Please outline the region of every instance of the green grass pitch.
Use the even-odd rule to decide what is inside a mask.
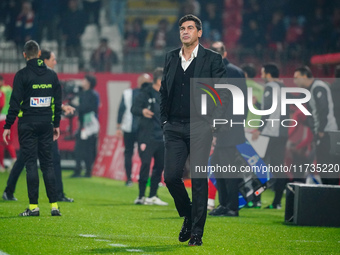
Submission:
[[[284,208],[280,210],[248,209],[241,209],[239,218],[216,217],[208,216],[203,241],[203,247],[191,247],[178,241],[178,234],[182,224],[182,219],[178,217],[172,198],[165,187],[160,188],[158,194],[163,200],[169,202],[169,206],[162,207],[158,206],[134,205],[133,201],[137,197],[138,183],[131,187],[125,187],[123,182],[98,177],[73,179],[69,177],[71,173],[64,170],[64,188],[67,195],[75,199],[74,203],[59,203],[63,217],[50,217],[50,210],[42,178],[40,181],[40,197],[39,201],[40,217],[17,217],[28,205],[27,192],[25,174],[20,177],[15,195],[19,201],[0,201],[0,254],[105,254],[340,254],[340,228],[312,227],[303,227],[284,225]],[[273,192],[268,190],[263,194],[262,201],[263,207],[269,204],[273,198]],[[0,190],[2,195],[8,177],[8,173],[0,173]]]

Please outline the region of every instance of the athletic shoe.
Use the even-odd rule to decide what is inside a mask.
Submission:
[[[130,187],[134,184],[133,183],[130,179],[129,181],[126,181],[125,186]]]
[[[74,202],[74,199],[72,198],[68,198],[64,196],[60,198],[59,197],[58,202]]]
[[[168,203],[163,201],[159,198],[156,196],[154,196],[150,198],[146,198],[145,200],[145,204],[148,205],[154,205],[167,206],[168,204]]]
[[[208,199],[207,211],[208,210],[213,210],[215,207],[215,200],[213,199]]]
[[[37,208],[36,208],[32,210],[31,211],[28,207],[23,213],[19,214],[19,216],[38,216],[40,215],[38,206]]]
[[[51,215],[54,216],[61,216],[61,214],[59,210],[60,209],[58,209],[54,207],[52,207],[51,211]]]
[[[9,193],[5,191],[3,194],[2,198],[5,200],[10,201],[17,201],[17,198],[14,197],[14,195]]]
[[[189,246],[201,246],[203,244],[202,239],[203,238],[199,235],[195,234],[193,235],[192,235],[188,243]]]
[[[179,235],[179,240],[180,242],[184,242],[190,239],[191,235],[192,222],[190,217],[184,217],[184,221],[180,232]]]
[[[282,209],[282,208],[281,204],[274,205],[272,204],[264,208],[267,209]]]
[[[145,203],[145,198],[143,197],[141,198],[137,197],[137,198],[134,202],[134,204],[139,205],[144,205]]]

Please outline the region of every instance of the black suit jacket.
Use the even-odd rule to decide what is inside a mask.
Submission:
[[[214,83],[226,83],[226,80],[221,78],[226,78],[226,72],[225,67],[222,61],[222,57],[217,53],[205,48],[201,45],[199,45],[194,72],[194,78],[211,78],[210,86],[214,88]],[[181,61],[179,54],[181,48],[166,53],[165,63],[160,91],[161,95],[160,111],[161,115],[161,120],[163,124],[167,121],[170,112],[171,102],[169,98],[173,88],[173,84],[176,71],[178,65],[178,61]],[[195,81],[190,85],[191,93],[189,93],[195,97],[190,100],[194,100],[195,109],[191,109],[191,113],[195,111],[196,115],[201,117],[212,125],[212,119],[220,119],[225,117],[225,114],[231,95],[228,89],[216,89],[221,99],[222,103],[215,106],[213,100],[208,97],[207,104],[207,115],[201,115],[201,94],[206,92],[204,92],[198,88],[204,87]]]

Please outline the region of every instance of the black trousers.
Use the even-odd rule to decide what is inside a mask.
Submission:
[[[228,176],[228,173],[222,173],[220,174],[215,174],[220,205],[228,208],[229,210],[238,211],[239,202],[238,195],[239,190],[238,186],[240,182],[241,178],[236,178],[235,174],[232,176]],[[235,161],[237,150],[235,146],[233,147],[215,147],[212,157],[211,162],[212,166],[218,164],[221,166],[226,166],[230,165],[233,166],[237,166]]]
[[[7,185],[5,189],[5,192],[9,193],[7,194],[12,194],[15,192],[15,188],[19,177],[25,166],[25,162],[21,150],[20,150],[17,156],[17,159],[14,164],[12,168],[9,176],[7,181]]]
[[[184,170],[184,166],[188,156],[191,152],[190,159],[191,170],[195,166],[207,166],[210,152],[212,137],[212,132],[208,123],[204,122],[189,123],[167,122],[163,128],[165,139],[165,157],[164,178],[168,189],[174,200],[176,208],[180,216],[190,217],[192,221],[192,234],[203,235],[207,212],[208,188],[208,183],[207,176],[204,178],[192,178],[192,204],[182,179]]]
[[[90,177],[92,174],[92,168],[95,161],[96,156],[97,152],[97,136],[93,135],[84,140],[83,141],[80,137],[80,132],[77,136],[76,141],[75,151],[76,157],[76,166],[75,173],[76,175],[80,175],[82,169],[81,162],[83,161],[85,162],[86,172],[85,176]]]
[[[127,133],[129,132],[124,132],[124,143],[125,147],[124,154],[125,168],[127,179],[127,181],[131,181],[132,162],[132,158],[134,150],[134,145],[137,140],[137,133],[135,132]]]
[[[266,164],[269,164],[273,166],[277,166],[284,165],[286,145],[287,141],[287,137],[270,137],[266,153],[264,160]],[[281,204],[281,201],[286,184],[288,181],[288,179],[285,173],[279,172],[274,174],[275,181],[274,188],[275,194],[274,199],[272,205],[277,206],[275,205]]]
[[[25,162],[21,150],[20,150],[18,154],[17,159],[12,168],[9,177],[7,181],[7,185],[5,189],[6,193],[12,194],[15,192],[15,188],[19,177],[22,171],[25,166]],[[62,198],[64,195],[62,179],[61,165],[59,149],[58,148],[58,142],[54,140],[53,145],[53,166],[55,174],[56,186],[56,190],[58,199]]]
[[[336,160],[335,156],[331,155],[330,152],[330,138],[329,133],[325,132],[323,137],[321,138],[317,137],[317,135],[315,135],[316,139],[316,154],[317,164],[326,164],[327,166],[331,164],[338,164],[337,160]],[[325,184],[334,185],[338,185],[339,183],[339,173],[333,172],[328,172],[326,173],[320,173],[320,175],[322,179],[322,183]]]
[[[149,198],[157,195],[158,186],[161,179],[164,166],[164,141],[151,141],[151,142],[144,144],[139,144],[139,154],[142,163],[139,175],[139,199],[145,196],[146,185],[149,177],[151,159],[154,158],[154,164],[151,177],[150,191]],[[146,145],[145,149],[143,151],[142,148],[145,144]]]
[[[38,157],[39,160],[47,194],[50,203],[57,202],[57,198],[55,180],[55,176],[53,168],[52,157],[53,129],[53,125],[48,122],[35,122],[25,123],[19,122],[18,129],[19,141],[22,154],[25,162],[27,175],[26,175],[29,200],[29,204],[38,204],[39,188],[39,180],[37,162]]]
[[[63,184],[62,180],[62,176],[61,161],[60,154],[57,141],[54,141],[53,144],[53,156],[52,154],[53,162],[53,166],[55,174],[56,184],[56,190],[58,198],[58,200],[64,197]]]

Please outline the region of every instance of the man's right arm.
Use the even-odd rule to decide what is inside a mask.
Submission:
[[[126,109],[124,98],[124,94],[123,93],[119,107],[117,121],[118,124],[121,124],[124,113]]]
[[[20,106],[23,99],[23,93],[24,95],[23,87],[23,83],[22,74],[18,72],[15,76],[13,84],[13,89],[9,105],[10,104],[8,112],[6,119],[6,124],[4,125],[4,129],[10,129],[17,117],[20,110]]]
[[[143,116],[143,109],[147,107],[148,103],[148,99],[146,93],[142,92],[140,92],[135,99],[131,108],[131,113],[134,115],[139,116]]]
[[[116,135],[119,137],[123,137],[123,133],[121,129],[121,125],[123,116],[126,109],[124,98],[124,94],[123,93],[119,107],[117,121]]]
[[[161,83],[160,94],[160,98],[161,98],[160,102],[160,106],[161,124],[162,126],[166,123],[168,118],[166,109],[167,105],[168,97],[167,85],[166,78],[168,70],[168,68],[166,65],[167,62],[168,64],[168,53],[165,58],[165,62],[163,75]]]

